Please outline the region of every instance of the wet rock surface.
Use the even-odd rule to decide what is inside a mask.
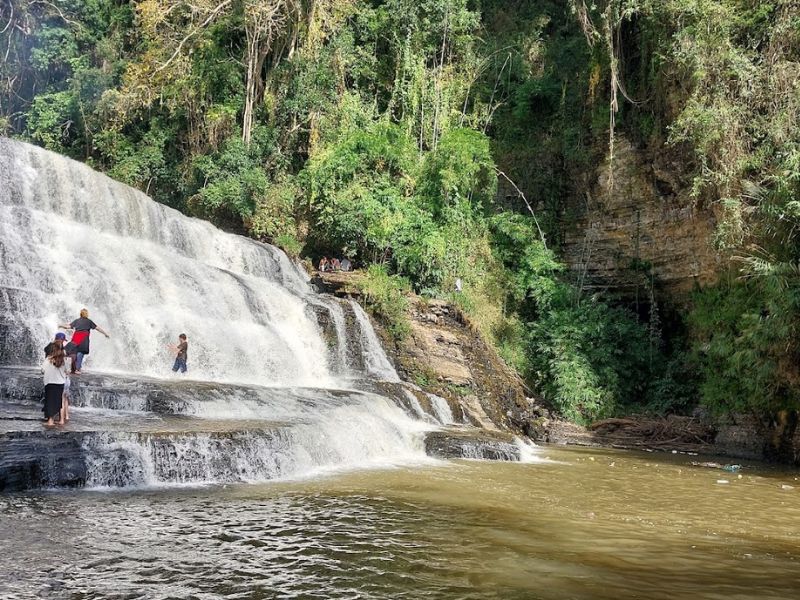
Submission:
[[[424,391],[446,398],[454,414],[463,415],[467,422],[488,430],[506,429],[527,434],[529,420],[536,418],[542,409],[535,400],[527,397],[521,380],[502,360],[457,307],[444,301],[413,298],[410,312],[411,332],[406,340],[394,341],[384,332],[383,339],[388,352],[403,379],[418,384]],[[376,329],[380,332],[382,327],[377,322]]]
[[[348,446],[329,445],[338,434],[355,439],[354,444],[369,459],[369,437],[357,424],[351,423],[351,411],[363,407],[379,416],[388,402],[433,429],[449,424],[443,431],[430,432],[423,446],[430,455],[445,458],[480,458],[498,460],[519,460],[520,453],[509,434],[491,433],[465,425],[463,415],[454,416],[443,398],[432,396],[415,385],[371,380],[351,381],[363,389],[274,388],[177,380],[162,380],[85,372],[74,378],[70,392],[73,415],[66,427],[45,428],[42,419],[42,377],[36,368],[0,367],[0,491],[55,487],[96,486],[121,487],[173,483],[219,483],[268,480],[288,475],[317,463],[325,465],[358,458]],[[406,447],[402,431],[393,429],[388,423],[376,420],[374,425],[387,427],[381,442]]]
[[[467,429],[448,429],[430,432],[426,435],[425,444],[428,455],[445,459],[476,459],[510,461],[517,461],[521,459],[521,450],[515,442],[514,437],[508,433],[487,431],[474,428]]]
[[[413,295],[408,297],[410,304],[408,314],[411,330],[406,339],[395,340],[380,321],[372,318],[372,324],[380,336],[385,350],[402,380],[426,394],[431,394],[445,399],[457,421],[489,430],[507,430],[526,435],[535,441],[543,441],[547,435],[541,426],[542,419],[550,415],[535,398],[531,398],[518,375],[506,365],[458,307],[449,302],[435,299],[424,299]],[[361,272],[316,272],[312,278],[318,290],[344,297],[360,298],[358,282]]]
[[[51,431],[20,431],[0,434],[0,491],[14,491],[32,488],[75,487],[85,485],[87,471],[81,444],[81,434]]]

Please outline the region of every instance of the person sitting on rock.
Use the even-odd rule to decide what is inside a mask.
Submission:
[[[339,271],[340,269],[340,263],[339,259],[335,258],[334,257],[331,261],[331,270],[335,271]]]
[[[350,260],[346,257],[341,260],[340,267],[342,271],[347,272],[351,271],[352,268],[352,264]]]
[[[328,257],[323,256],[319,263],[318,271],[323,272],[328,271],[329,267],[329,262],[327,258]]]

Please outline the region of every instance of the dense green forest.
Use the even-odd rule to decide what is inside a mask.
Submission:
[[[800,8],[790,0],[472,0],[141,0],[0,0],[0,133],[22,138],[85,162],[175,208],[314,260],[323,254],[347,255],[367,271],[366,294],[397,336],[404,336],[403,291],[454,299],[539,395],[568,417],[581,422],[621,412],[683,412],[701,404],[720,413],[747,412],[765,416],[800,407],[799,337],[800,295],[798,228],[800,221]],[[692,180],[692,202],[713,208],[719,219],[714,243],[721,260],[719,282],[684,299],[656,298],[646,311],[634,311],[624,297],[585,292],[559,258],[559,247],[571,219],[568,200],[581,192],[582,175],[613,155],[620,134],[643,148],[676,150]],[[658,315],[664,303],[676,306],[668,323]],[[455,278],[463,280],[463,293],[453,294]],[[498,197],[498,183],[515,193]]]

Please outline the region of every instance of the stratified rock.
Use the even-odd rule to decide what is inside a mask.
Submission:
[[[86,480],[87,472],[80,441],[81,434],[76,434],[53,431],[21,431],[0,434],[0,491],[15,491],[33,488],[71,487],[82,486]]]
[[[755,418],[738,416],[735,420],[719,425],[714,444],[714,453],[722,455],[740,458],[761,460],[765,458],[765,436],[760,431],[759,425]]]
[[[380,320],[373,320],[373,324],[392,363],[407,386],[399,397],[392,389],[387,392],[404,406],[407,392],[417,397],[424,409],[429,401],[423,396],[432,394],[446,401],[456,422],[472,425],[492,430],[506,429],[530,436],[535,440],[544,439],[543,424],[543,410],[534,399],[526,397],[524,386],[518,375],[508,366],[457,306],[449,302],[408,295],[409,309],[410,335],[399,341],[392,336]],[[360,298],[358,281],[364,276],[358,272],[326,272],[316,274],[315,281],[318,289],[341,296]]]
[[[573,199],[570,209],[577,218],[574,224],[566,233],[562,259],[578,274],[584,288],[598,288],[610,290],[624,296],[633,297],[637,289],[646,289],[651,275],[659,287],[672,299],[689,291],[697,284],[704,285],[715,281],[721,265],[721,257],[712,245],[717,220],[711,209],[701,207],[692,195],[691,178],[682,176],[681,161],[673,161],[667,151],[653,155],[636,147],[619,134],[616,139],[612,176],[609,161],[600,166],[586,183],[583,195]]]
[[[84,372],[73,380],[70,394],[74,412],[68,426],[46,429],[42,422],[42,382],[38,368],[0,367],[0,491],[73,486],[130,487],[179,483],[201,484],[264,481],[297,473],[314,464],[327,465],[351,459],[353,449],[368,458],[372,442],[405,443],[395,427],[386,423],[382,434],[380,418],[367,419],[376,432],[357,431],[352,424],[354,411],[369,411],[388,399],[430,428],[456,421],[446,401],[428,394],[413,384],[371,380],[383,400],[364,390],[320,388],[280,388],[201,382],[181,379],[161,380]],[[434,456],[518,460],[519,451],[510,435],[463,428],[442,434],[432,433],[427,447]],[[329,441],[339,435],[356,439],[355,446],[339,448]]]
[[[411,296],[409,314],[411,331],[407,338],[398,342],[390,336],[379,321],[375,324],[389,356],[403,379],[417,384],[426,392],[446,399],[457,421],[489,429],[505,429],[525,434],[528,422],[535,411],[531,409],[535,402],[527,398],[520,378],[509,368],[458,307],[445,301],[425,299]]]

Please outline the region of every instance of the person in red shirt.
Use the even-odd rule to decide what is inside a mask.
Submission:
[[[109,338],[109,334],[91,320],[87,309],[83,308],[80,312],[80,317],[67,324],[62,324],[58,327],[65,329],[73,330],[73,334],[71,339],[65,349],[68,355],[72,357],[71,366],[71,373],[77,375],[81,374],[81,369],[84,356],[89,353],[89,342],[91,330],[95,329],[104,335]]]

